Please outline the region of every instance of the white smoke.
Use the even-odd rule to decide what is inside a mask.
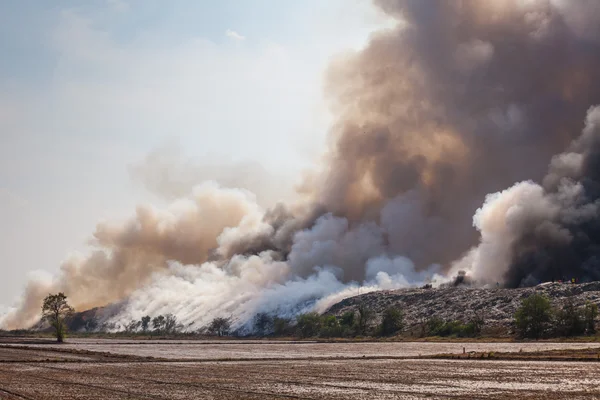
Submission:
[[[311,311],[323,312],[342,299],[362,293],[385,289],[397,289],[435,280],[443,281],[442,277],[436,275],[437,267],[427,272],[416,272],[411,262],[402,258],[393,259],[379,258],[368,261],[368,278],[360,284],[356,282],[342,283],[338,278],[338,269],[331,267],[316,268],[306,279],[293,275],[287,263],[273,260],[269,252],[252,256],[235,256],[226,266],[218,266],[214,263],[208,262],[198,266],[173,263],[168,270],[156,274],[150,284],[132,294],[118,314],[102,322],[119,328],[146,315],[155,316],[160,314],[173,313],[186,331],[193,331],[207,326],[214,317],[227,317],[232,319],[232,328],[245,333],[252,331],[252,319],[258,312],[287,318],[291,318],[300,313]]]
[[[312,228],[296,232],[288,261],[280,261],[275,252],[267,251],[254,255],[235,255],[225,263],[209,261],[196,265],[185,265],[172,261],[167,269],[154,274],[151,282],[130,295],[120,313],[102,321],[117,328],[146,315],[153,316],[168,313],[174,314],[182,324],[184,330],[193,331],[206,326],[214,317],[230,317],[234,328],[246,332],[250,331],[253,317],[259,312],[282,317],[292,318],[299,313],[314,311],[322,312],[340,300],[361,293],[385,289],[396,289],[436,281],[440,283],[446,279],[438,274],[440,266],[435,265],[425,271],[416,271],[414,264],[407,257],[386,257],[383,241],[384,229],[373,223],[360,225],[351,230],[347,220],[327,214],[317,220]],[[227,247],[230,241],[252,229],[258,232],[269,227],[261,222],[245,227],[243,219],[239,226],[225,229],[217,239],[218,245]],[[355,280],[345,279],[344,274],[349,271],[361,276]],[[218,247],[216,254],[228,252]]]
[[[290,318],[299,313],[314,310],[322,311],[341,299],[356,294],[360,286],[362,292],[419,285],[436,277],[439,266],[418,272],[410,259],[399,256],[388,256],[386,240],[399,241],[407,237],[397,233],[403,230],[391,221],[411,200],[394,199],[381,215],[381,224],[368,222],[351,227],[347,219],[326,214],[317,219],[311,227],[294,233],[290,254],[284,260],[277,251],[265,251],[252,255],[236,254],[231,257],[220,257],[232,253],[235,243],[249,235],[273,235],[273,226],[265,222],[265,210],[257,204],[253,195],[245,190],[223,188],[210,182],[196,187],[189,196],[176,200],[164,209],[141,205],[132,217],[120,223],[102,223],[97,226],[92,243],[95,249],[88,255],[70,255],[63,264],[59,275],[51,279],[31,280],[21,303],[7,314],[2,322],[4,327],[13,328],[28,326],[38,321],[42,298],[50,292],[64,291],[75,308],[80,311],[95,307],[118,303],[101,317],[100,322],[119,330],[132,320],[138,320],[144,315],[174,314],[183,325],[184,330],[193,331],[205,326],[215,317],[231,317],[235,328],[247,329],[255,314],[261,312]],[[407,223],[416,224],[419,219]]]

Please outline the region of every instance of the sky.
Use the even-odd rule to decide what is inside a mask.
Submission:
[[[244,185],[257,192],[258,200],[266,205],[288,195],[301,172],[313,165],[325,149],[327,131],[332,118],[323,91],[322,77],[332,57],[364,46],[371,32],[389,23],[365,0],[251,0],[183,0],[172,2],[154,0],[26,1],[0,2],[0,255],[0,306],[15,303],[28,278],[56,272],[69,252],[85,252],[97,221],[122,218],[132,213],[136,204],[147,202],[161,203],[205,179],[223,180],[228,185]],[[167,188],[157,176],[165,176],[164,169],[180,186]]]

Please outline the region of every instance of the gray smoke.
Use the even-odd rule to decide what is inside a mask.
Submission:
[[[338,118],[332,129],[332,144],[321,172],[303,187],[318,207],[297,226],[308,227],[322,212],[346,219],[350,230],[360,230],[364,224],[376,223],[384,231],[382,253],[409,256],[420,269],[439,262],[447,267],[478,239],[470,218],[488,194],[525,179],[541,180],[553,155],[560,152],[579,134],[587,109],[600,101],[600,47],[594,2],[580,2],[501,0],[496,1],[380,0],[375,2],[383,11],[397,19],[397,28],[376,33],[365,49],[342,58],[330,68],[327,90]],[[252,239],[244,238],[243,253],[267,249],[281,251],[285,260],[289,249],[263,236],[254,248]],[[354,280],[363,273],[361,259],[344,265],[345,276]],[[272,234],[281,235],[275,227]]]
[[[581,281],[600,280],[600,107],[594,107],[588,113],[582,135],[570,145],[567,151],[554,157],[542,185],[529,181],[519,183],[504,191],[488,196],[485,205],[476,213],[475,223],[481,234],[481,242],[463,261],[458,263],[458,267],[471,266],[473,275],[481,280],[494,280],[503,281],[510,286],[527,286],[550,280],[570,280],[575,278]]]

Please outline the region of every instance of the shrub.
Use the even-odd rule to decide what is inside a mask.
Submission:
[[[154,328],[156,333],[160,334],[162,331],[164,327],[165,323],[165,318],[163,315],[159,315],[159,316],[153,318],[152,321],[153,328]]]
[[[228,335],[231,326],[231,322],[229,318],[216,317],[218,318],[214,318],[208,328],[209,333],[218,335],[219,337]]]
[[[325,337],[340,337],[344,336],[344,330],[335,316],[331,315],[326,316],[321,316],[321,328],[318,336]]]
[[[356,325],[356,329],[358,334],[366,334],[369,327],[370,323],[373,319],[374,315],[372,311],[362,301],[358,306],[358,319]]]
[[[355,313],[352,311],[348,311],[341,315],[340,322],[341,326],[345,327],[346,328],[353,328],[355,324]]]
[[[436,336],[445,337],[449,336],[466,337],[475,337],[480,335],[483,321],[477,318],[473,318],[472,320],[465,324],[457,320],[449,321],[445,321],[439,318],[430,318],[424,326],[428,336]]]
[[[550,302],[546,296],[539,294],[533,294],[522,301],[521,305],[515,314],[515,324],[517,332],[521,337],[538,339],[545,335],[550,326],[552,314],[552,310]]]
[[[126,333],[130,334],[136,332],[139,327],[140,327],[141,323],[141,321],[131,320],[124,328]]]
[[[260,335],[265,335],[273,331],[274,321],[272,317],[265,313],[259,313],[255,315],[253,322],[254,330],[255,334]]]
[[[172,314],[168,314],[165,316],[164,323],[164,329],[166,334],[171,334],[176,333],[179,327],[178,328],[177,320],[176,316]]]
[[[273,329],[274,335],[278,335],[278,336],[282,335],[289,334],[291,330],[291,327],[290,320],[285,318],[275,317],[273,319]]]
[[[403,328],[403,316],[402,312],[398,309],[394,307],[390,307],[385,310],[379,329],[380,334],[385,336],[394,334],[399,331]]]
[[[318,335],[321,329],[321,318],[319,314],[315,312],[308,312],[310,313],[301,314],[296,317],[297,323],[297,334],[301,337],[313,337]]]
[[[587,302],[584,308],[584,322],[586,333],[590,334],[594,334],[596,332],[595,323],[598,313],[598,308],[597,304],[593,303]]]
[[[583,310],[576,308],[572,302],[570,301],[564,304],[562,308],[555,310],[555,332],[557,335],[569,337],[570,336],[575,336],[582,335],[585,331],[585,324]]]
[[[145,333],[148,331],[149,325],[151,321],[151,317],[147,315],[143,317],[142,317],[140,321],[142,323],[140,324],[143,332]]]

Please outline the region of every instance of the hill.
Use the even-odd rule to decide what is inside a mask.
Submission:
[[[379,323],[382,314],[385,309],[392,306],[402,309],[404,313],[405,322],[409,328],[419,326],[424,322],[433,317],[449,320],[461,320],[466,321],[476,313],[484,317],[486,330],[498,332],[507,332],[512,328],[513,316],[520,304],[521,300],[536,292],[546,294],[550,299],[554,306],[560,306],[570,299],[576,307],[582,305],[589,301],[600,305],[600,281],[582,284],[552,283],[546,283],[534,287],[513,289],[497,288],[481,288],[465,286],[436,288],[404,289],[372,292],[346,299],[332,306],[325,314],[340,316],[347,311],[356,311],[358,306],[362,302],[376,314],[375,323]]]

